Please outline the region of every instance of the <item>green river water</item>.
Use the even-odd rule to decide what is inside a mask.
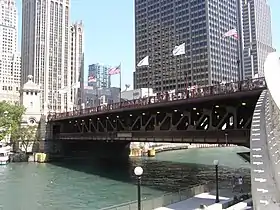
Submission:
[[[0,209],[7,210],[93,210],[112,205],[126,202],[136,200],[136,193],[135,178],[133,175],[133,170],[135,166],[139,165],[144,168],[142,193],[143,191],[143,197],[150,198],[160,196],[166,192],[175,191],[181,188],[204,183],[210,180],[214,180],[214,168],[212,164],[215,159],[219,160],[220,164],[220,176],[224,179],[229,179],[233,174],[242,173],[249,178],[249,164],[244,162],[235,152],[246,151],[246,148],[234,147],[229,148],[216,148],[194,149],[166,152],[158,154],[155,158],[134,158],[127,162],[119,163],[84,161],[70,161],[50,164],[24,163],[11,163],[6,166],[0,166]]]

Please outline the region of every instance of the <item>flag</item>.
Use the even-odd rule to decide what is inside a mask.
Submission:
[[[88,75],[88,82],[96,82],[96,77],[94,75],[90,75],[89,77]]]
[[[80,82],[76,82],[78,83],[73,83],[71,86],[71,88],[80,88]]]
[[[236,29],[232,29],[230,30],[224,34],[223,35],[222,37],[224,38],[227,37],[235,37],[233,38],[238,39],[238,33]]]
[[[185,43],[182,44],[178,46],[175,46],[175,47],[172,53],[174,55],[172,56],[177,56],[185,54]]]
[[[78,83],[74,83],[69,87],[70,86],[65,86],[59,90],[59,93],[66,93],[70,91],[70,90],[74,88],[75,89],[80,88],[80,82],[76,82]]]
[[[64,87],[58,90],[58,92],[62,94],[65,93],[69,92],[70,90],[71,89],[67,86],[64,86]]]
[[[108,74],[111,75],[120,74],[121,72],[121,65],[120,65],[116,67],[114,67],[109,69]]]
[[[141,60],[137,65],[137,67],[145,66],[149,66],[149,56],[147,56]]]

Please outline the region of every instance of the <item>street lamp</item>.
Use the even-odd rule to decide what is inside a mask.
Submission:
[[[135,167],[134,172],[134,173],[137,177],[138,182],[137,187],[138,191],[137,189],[138,193],[138,210],[141,210],[141,177],[143,173],[143,168],[141,167]]]
[[[228,146],[228,133],[225,133],[225,136],[226,146]]]
[[[220,202],[219,199],[219,190],[218,175],[218,169],[219,161],[218,160],[214,160],[213,163],[215,165],[216,179],[216,198],[215,203],[219,203]]]

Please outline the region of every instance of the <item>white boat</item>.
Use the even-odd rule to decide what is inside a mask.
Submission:
[[[6,146],[2,143],[0,143],[0,165],[6,165],[9,161],[9,157],[11,149],[11,147],[10,146]]]

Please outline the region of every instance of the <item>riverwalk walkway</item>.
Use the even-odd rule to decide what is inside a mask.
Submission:
[[[232,193],[232,185],[227,181],[220,181],[219,184],[219,196],[220,202],[217,204],[215,204],[216,193],[214,189],[215,189],[215,184],[212,183],[201,185],[186,189],[182,189],[177,192],[167,193],[160,197],[148,200],[142,199],[142,209],[147,210],[196,210],[202,205],[208,206],[207,210],[220,210],[225,209],[235,203],[234,197],[240,198],[241,196],[250,192],[250,183],[244,183],[243,186],[244,193],[239,193],[238,188]],[[104,208],[101,210],[112,210],[123,209],[121,210],[137,209],[137,201],[133,201],[131,202],[125,203]],[[236,210],[241,208],[231,208],[227,210]]]
[[[222,204],[224,204],[228,203],[233,200],[234,195],[235,196],[239,196],[242,194],[238,192],[232,192],[232,190],[230,189],[223,189],[219,190],[219,197],[220,201],[219,204],[215,204],[216,195],[215,191],[213,191],[206,193],[202,193],[183,201],[169,205],[166,207],[161,207],[154,209],[157,210],[199,210],[200,205],[204,205],[207,207],[206,210],[211,210],[228,209],[226,208],[222,208]],[[247,209],[245,208],[240,208],[241,209]],[[240,209],[238,208],[236,208],[236,209]]]

